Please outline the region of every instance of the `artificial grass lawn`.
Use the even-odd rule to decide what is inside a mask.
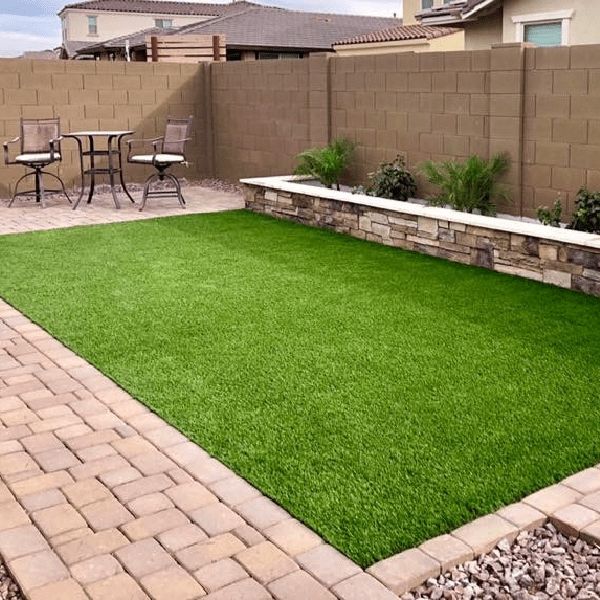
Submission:
[[[590,297],[243,212],[232,212],[0,237],[0,294],[64,342],[363,566],[447,531],[599,461],[600,301]]]

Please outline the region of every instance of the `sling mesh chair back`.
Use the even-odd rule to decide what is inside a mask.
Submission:
[[[45,193],[61,193],[65,195],[70,204],[70,199],[66,192],[63,180],[53,173],[43,170],[49,165],[62,160],[60,142],[61,144],[60,123],[60,118],[38,119],[26,119],[22,118],[20,128],[21,135],[13,140],[4,143],[4,162],[8,165],[14,164],[22,165],[31,170],[20,178],[15,185],[15,191],[9,203],[10,207],[18,196],[34,197],[44,208],[45,204]],[[61,190],[51,189],[44,189],[43,175],[51,177],[60,182]],[[20,183],[31,176],[35,178],[35,189],[19,191]],[[9,145],[20,143],[20,153],[14,159],[10,159]]]
[[[158,138],[148,139],[128,140],[129,149],[128,162],[135,164],[151,164],[157,170],[145,181],[141,207],[140,211],[144,210],[148,197],[176,197],[183,209],[186,205],[185,200],[182,194],[180,182],[175,175],[166,171],[175,164],[187,164],[186,153],[186,144],[190,139],[193,117],[179,118],[167,117],[164,135]],[[175,189],[167,190],[151,190],[152,182],[168,180],[173,183]],[[152,144],[153,150],[152,154],[133,153],[134,145]]]

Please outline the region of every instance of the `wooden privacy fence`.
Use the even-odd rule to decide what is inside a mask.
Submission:
[[[148,62],[163,62],[196,63],[226,61],[226,49],[225,36],[215,35],[164,35],[162,36],[150,36],[146,39]]]

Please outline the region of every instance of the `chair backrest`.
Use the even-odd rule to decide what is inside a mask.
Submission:
[[[21,118],[21,150],[23,154],[28,153],[46,153],[50,151],[50,141],[60,137],[60,118],[40,119],[27,119]],[[55,146],[55,151],[60,151],[60,145],[58,142]]]
[[[185,150],[186,142],[184,141],[190,137],[193,116],[185,118],[177,118],[167,117],[166,126],[162,150],[164,153],[185,155]]]

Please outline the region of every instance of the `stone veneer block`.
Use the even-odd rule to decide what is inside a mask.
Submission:
[[[600,513],[579,504],[572,504],[557,510],[552,516],[551,519],[555,526],[566,535],[571,536],[577,536],[581,530],[587,527],[600,519]]]
[[[546,515],[534,508],[524,503],[517,503],[499,510],[496,514],[514,525],[520,530],[532,530],[544,524],[547,519]]]
[[[419,549],[411,549],[372,565],[367,572],[376,578],[396,594],[401,595],[429,578],[438,576],[441,572],[441,566],[439,562]]]
[[[543,489],[525,498],[523,502],[533,507],[547,515],[551,515],[559,509],[575,502],[581,498],[582,494],[570,488],[560,484],[557,484]]]
[[[468,545],[473,551],[476,556],[487,553],[495,547],[498,542],[505,538],[511,540],[515,538],[518,533],[518,529],[506,520],[496,515],[492,514],[480,518],[454,531],[452,535],[458,538]]]

